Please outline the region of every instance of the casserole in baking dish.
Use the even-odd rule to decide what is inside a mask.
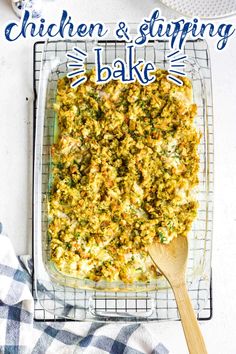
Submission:
[[[103,85],[95,84],[95,68],[87,72],[87,82],[76,88],[71,88],[72,80],[65,77],[59,78],[57,85],[57,96],[54,103],[56,133],[55,142],[51,148],[51,170],[52,180],[48,195],[49,217],[48,232],[50,247],[50,256],[58,270],[70,276],[97,281],[122,281],[129,284],[139,280],[144,282],[157,278],[157,272],[147,252],[147,246],[156,240],[163,243],[169,243],[174,237],[187,236],[197,212],[198,203],[192,191],[198,185],[199,160],[198,147],[200,140],[200,134],[197,130],[194,123],[197,107],[192,102],[192,86],[189,79],[184,78],[182,87],[167,80],[168,71],[157,69],[155,73],[156,80],[147,86],[136,83],[124,84],[115,80]]]
[[[97,289],[113,291],[138,291],[154,289],[163,289],[169,286],[161,276],[156,278],[150,264],[145,265],[138,263],[134,276],[126,273],[124,269],[112,271],[108,262],[108,276],[100,276],[101,273],[96,274],[95,269],[89,274],[92,268],[87,273],[85,261],[85,273],[79,274],[79,266],[71,261],[67,262],[67,258],[62,259],[66,251],[70,257],[70,251],[74,254],[79,253],[79,258],[83,257],[83,251],[75,249],[73,237],[61,234],[62,249],[57,250],[57,238],[53,230],[53,214],[60,210],[53,209],[51,204],[54,200],[53,193],[55,189],[55,180],[62,172],[64,178],[64,161],[62,166],[57,158],[57,145],[60,137],[59,120],[58,89],[58,83],[63,86],[67,70],[66,61],[66,52],[76,45],[88,53],[87,68],[92,70],[94,63],[92,49],[95,44],[91,42],[80,42],[60,41],[58,42],[49,42],[43,59],[40,79],[36,137],[35,160],[35,183],[34,192],[35,204],[34,208],[35,228],[35,251],[36,275],[39,280],[42,276],[46,281],[80,289]],[[209,153],[205,86],[200,67],[195,60],[191,59],[186,64],[186,71],[188,79],[184,79],[186,92],[179,94],[180,89],[167,81],[163,83],[163,90],[172,90],[175,86],[176,92],[173,96],[176,105],[186,101],[183,110],[188,107],[190,113],[188,117],[189,121],[190,134],[193,138],[193,144],[190,143],[191,137],[186,138],[192,147],[192,162],[192,173],[187,178],[192,181],[192,186],[196,186],[199,177],[199,183],[195,190],[190,209],[185,215],[190,216],[190,220],[186,222],[182,232],[189,233],[190,249],[188,272],[188,278],[189,284],[203,276],[209,269],[209,259],[206,252],[207,244],[209,202],[209,170],[208,159]],[[116,205],[111,215],[105,214],[112,217],[112,229],[118,226],[123,220],[131,224],[139,212],[150,215],[150,224],[156,219],[155,210],[150,209],[150,202],[133,210],[131,215],[126,209],[124,217],[120,218],[121,211],[118,207],[117,220],[115,213]],[[145,47],[137,49],[137,55],[151,60],[161,69],[166,69],[166,62],[163,56],[164,50],[164,44],[152,43]],[[163,156],[159,161],[168,168],[174,168],[178,170],[178,158],[176,148],[176,141],[167,134],[166,139],[159,139],[167,156]],[[133,172],[129,176],[131,186],[127,178],[127,193],[128,202],[126,206],[129,212],[131,208],[130,198],[136,198],[135,203],[143,203],[142,194],[144,189],[140,185],[143,176],[137,172],[134,179]],[[174,234],[177,224],[170,214],[168,218],[164,218],[158,226],[155,234],[164,242],[168,242]],[[98,44],[106,48],[106,62],[111,63],[116,56],[125,57],[125,43],[109,42],[103,42]],[[144,148],[143,162],[140,166],[145,174],[145,161],[151,165],[157,158],[157,154],[154,158],[148,155],[148,136],[140,132],[144,139],[141,146],[134,147],[142,152]],[[73,231],[86,242],[87,220],[93,216],[87,214],[83,221],[78,216],[78,222]],[[126,137],[135,140],[132,135],[136,135],[136,130],[140,129],[140,124],[136,124],[135,119],[127,119],[125,123],[129,130]],[[107,251],[106,246],[101,248],[99,258],[100,263],[97,269],[105,274],[106,269],[102,269],[101,265],[112,250]],[[127,167],[123,156],[117,163],[115,175],[119,169],[121,176],[126,173]],[[142,230],[144,237],[137,242],[138,247],[145,242],[145,237],[149,237],[150,228],[147,224]],[[117,181],[113,179],[112,171],[106,170],[110,177],[105,179],[101,183],[114,184],[114,190],[117,185]],[[66,186],[68,194],[76,181],[75,176],[69,180]],[[99,220],[98,225],[103,222],[103,229],[107,236],[109,226],[106,220]],[[72,174],[77,168],[81,170],[81,166],[76,163],[68,166]],[[115,151],[109,139],[109,131],[104,143],[108,145],[110,150]],[[87,160],[82,168],[91,168],[91,156],[87,156]],[[134,269],[136,260],[130,256],[126,258],[128,263],[130,258],[132,266],[128,269]],[[84,171],[80,181],[84,183],[89,175]],[[191,224],[196,213],[197,203],[199,204],[199,211],[190,231]],[[104,159],[104,163],[110,165],[106,157],[106,151],[99,157]],[[180,189],[180,203],[187,197]],[[135,100],[140,94],[129,94],[130,100]],[[133,234],[133,243],[136,239],[135,228],[129,229]],[[79,132],[86,140],[88,131]],[[86,204],[85,211],[97,206]],[[199,134],[203,135],[197,153],[196,149],[200,138]],[[145,188],[156,185],[148,181]],[[125,244],[125,238],[123,243],[132,250],[133,244]],[[131,172],[132,159],[128,160],[127,160]],[[58,263],[63,262],[61,269],[54,257],[58,257]],[[107,186],[107,191],[113,192],[112,186]],[[61,213],[62,219],[66,222],[67,218]],[[118,88],[111,83],[111,90]],[[124,144],[124,155],[127,149],[127,144]],[[48,50],[51,45],[57,50]],[[147,103],[148,108],[152,108],[152,103]],[[164,175],[160,168],[160,174],[159,179]],[[125,256],[121,253],[122,265]],[[161,150],[157,143],[156,152]],[[138,156],[134,148],[133,156]],[[137,225],[139,233],[142,225]],[[147,123],[147,130],[152,128]],[[114,121],[119,125],[117,117]],[[90,201],[84,197],[85,203]],[[189,84],[190,80],[192,84],[192,90]],[[90,97],[92,103],[95,97]],[[154,109],[149,109],[150,115]],[[192,124],[193,118],[196,130]],[[125,204],[122,199],[122,209]],[[87,86],[83,84],[81,90]],[[100,238],[95,241],[99,244]],[[146,89],[151,89],[151,84]],[[174,221],[174,226],[169,222]],[[193,106],[191,99],[193,94]],[[54,148],[54,156],[51,155]],[[154,172],[148,176],[154,176]],[[101,98],[106,96],[102,93]],[[90,198],[94,195],[92,191]],[[160,75],[164,73],[160,70]],[[146,101],[143,97],[141,101]],[[163,122],[167,122],[164,117]],[[96,222],[93,227],[97,227]],[[99,171],[96,175],[103,172]],[[196,114],[196,105],[198,108]],[[198,154],[200,159],[198,163]],[[117,247],[111,244],[110,246]],[[64,263],[66,268],[63,268]],[[168,123],[166,129],[168,130]]]

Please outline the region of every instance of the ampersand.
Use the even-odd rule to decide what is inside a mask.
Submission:
[[[129,34],[128,32],[128,28],[126,24],[126,23],[121,21],[121,22],[118,23],[118,29],[116,31],[116,35],[118,39],[124,39],[124,38],[128,40],[130,40]]]

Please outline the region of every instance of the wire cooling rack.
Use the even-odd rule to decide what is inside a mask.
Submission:
[[[151,291],[132,293],[118,292],[120,293],[82,290],[62,286],[49,282],[39,281],[41,282],[33,282],[37,288],[37,298],[35,288],[33,289],[35,301],[35,320],[42,321],[68,321],[73,320],[92,321],[113,321],[117,320],[128,321],[146,321],[176,319],[179,318],[177,307],[172,290],[169,288],[159,291]],[[213,186],[213,113],[211,87],[211,73],[210,62],[207,45],[204,41],[199,40],[195,41],[187,41],[184,50],[188,57],[195,59],[201,69],[204,80],[206,92],[207,123],[208,135],[208,166],[209,180],[208,201],[200,201],[200,206],[198,220],[200,226],[206,212],[207,212],[207,229],[199,227],[197,228],[198,236],[195,247],[200,252],[205,252],[210,260],[212,238],[213,208],[212,200]],[[34,106],[34,123],[36,122],[37,110],[37,97],[39,80],[42,58],[44,55],[44,60],[50,60],[52,52],[59,57],[65,56],[65,52],[69,50],[77,44],[87,52],[86,42],[72,42],[68,46],[68,42],[58,41],[51,41],[43,55],[44,46],[44,42],[36,42],[34,48],[34,68],[33,66],[35,99]],[[208,281],[203,276],[189,288],[189,292],[194,308],[198,315],[198,320],[209,320],[212,316],[212,285],[210,268],[209,267]],[[161,60],[165,67],[168,68],[168,63],[165,59],[168,48],[168,44],[164,41],[158,42],[159,54],[163,56]],[[123,44],[112,41],[113,49],[115,48],[115,56],[119,52],[119,48]],[[204,111],[204,106],[198,106],[198,115],[203,121]],[[101,45],[105,48],[105,52],[109,50],[110,41],[103,41]],[[189,264],[193,264],[194,260],[190,250]],[[144,60],[146,55],[146,49],[144,49]],[[154,61],[158,63],[158,57]],[[204,232],[205,236],[201,236]]]

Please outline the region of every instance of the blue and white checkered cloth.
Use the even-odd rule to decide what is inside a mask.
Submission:
[[[21,256],[17,258],[11,243],[8,237],[1,234],[0,237],[0,354],[70,354],[74,353],[95,354],[166,354],[170,352],[161,344],[157,342],[156,335],[153,339],[152,335],[144,324],[128,324],[124,325],[120,324],[83,323],[77,322],[35,322],[33,318],[34,308],[34,301],[30,291],[31,287],[32,262],[30,256]]]

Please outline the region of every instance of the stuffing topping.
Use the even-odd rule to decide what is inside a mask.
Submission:
[[[147,86],[143,86],[138,83],[123,84],[115,80],[103,85],[96,85],[94,69],[87,72],[87,82],[75,89],[70,88],[71,80],[65,77],[58,80],[57,98],[54,107],[57,114],[55,134],[55,143],[51,148],[52,170],[49,198],[49,230],[51,258],[61,272],[83,279],[116,281],[121,280],[127,283],[154,279],[157,275],[147,252],[147,246],[154,241],[169,243],[175,237],[182,235],[187,236],[197,212],[198,205],[193,192],[198,183],[199,160],[198,149],[200,134],[193,123],[197,108],[192,102],[192,89],[190,79],[182,78],[184,86],[180,87],[168,81],[166,71],[157,68],[155,81]]]

